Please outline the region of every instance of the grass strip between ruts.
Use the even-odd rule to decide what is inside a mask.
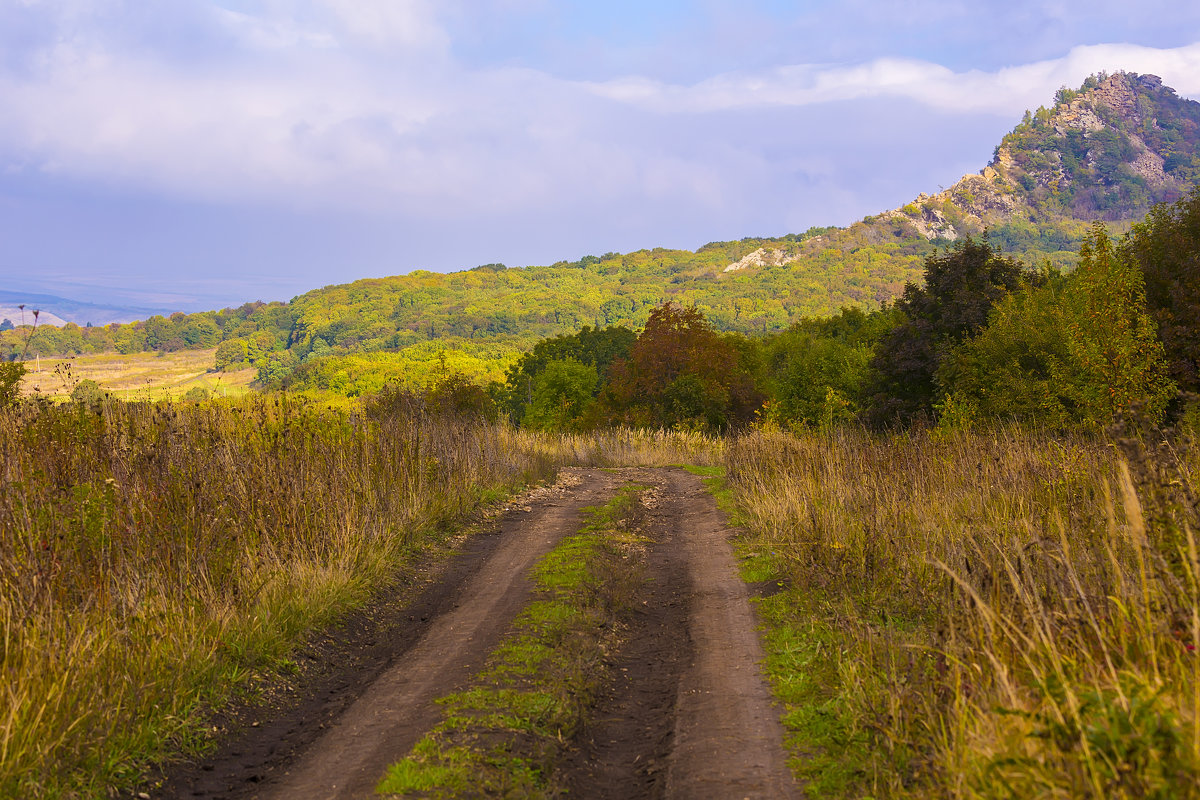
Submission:
[[[380,793],[429,797],[496,796],[542,797],[554,794],[553,767],[558,755],[585,718],[607,671],[606,658],[620,644],[625,619],[642,578],[645,544],[639,532],[642,486],[626,485],[604,506],[587,509],[592,519],[578,534],[566,538],[533,569],[538,595],[519,615],[511,631],[489,657],[487,668],[464,690],[438,700],[444,709],[443,721],[417,743],[407,757],[392,766],[377,788]]]

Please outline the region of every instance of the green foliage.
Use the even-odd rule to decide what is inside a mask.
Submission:
[[[201,386],[194,386],[182,395],[181,401],[187,403],[200,403],[206,401],[211,398],[212,393],[208,388]]]
[[[1020,262],[999,255],[986,236],[978,242],[968,237],[943,255],[932,256],[926,260],[924,286],[908,285],[895,308],[904,316],[881,342],[871,361],[873,391],[867,417],[877,425],[890,424],[898,420],[907,422],[930,413],[938,396],[935,374],[945,354],[983,328],[992,305],[1022,284],[1023,271]]]
[[[938,369],[938,384],[959,403],[973,403],[981,416],[998,419],[1009,418],[1052,427],[1075,425],[1096,427],[1108,424],[1117,413],[1138,407],[1153,420],[1159,418],[1176,391],[1168,376],[1162,347],[1157,339],[1154,323],[1147,313],[1141,275],[1137,267],[1115,250],[1103,228],[1098,225],[1082,250],[1079,267],[1069,278],[1050,281],[1041,287],[1029,286],[999,304],[990,316],[986,330],[957,348]]]
[[[565,334],[537,342],[531,350],[520,357],[507,371],[505,384],[508,397],[509,410],[514,419],[521,419],[526,404],[533,403],[534,382],[552,361],[569,360],[594,367],[597,378],[595,390],[599,389],[598,380],[606,378],[610,367],[615,360],[626,357],[637,335],[628,328],[617,326],[602,329],[585,326],[575,334]]]
[[[216,350],[214,361],[214,369],[218,371],[227,371],[240,369],[249,361],[246,341],[241,339],[232,339],[221,343]]]
[[[1163,349],[1157,338],[1156,327],[1147,313],[1143,277],[1137,267],[1116,253],[1103,227],[1098,225],[1081,252],[1079,266],[1064,290],[1065,330],[1074,368],[1074,399],[1078,407],[1089,409],[1084,421],[1105,422],[1115,413],[1140,402],[1151,417],[1159,416],[1176,390],[1166,373]]]
[[[559,359],[548,362],[534,381],[531,402],[526,406],[523,421],[524,425],[533,429],[563,431],[577,428],[594,403],[594,398],[598,384],[597,369],[594,364],[586,364],[570,359]]]
[[[1195,188],[1191,195],[1172,205],[1159,205],[1152,209],[1144,222],[1135,226],[1121,247],[1121,252],[1139,267],[1144,278],[1148,310],[1157,324],[1159,336],[1164,346],[1171,376],[1183,392],[1200,392],[1200,188]]]
[[[988,326],[977,336],[958,347],[937,369],[937,382],[940,389],[957,408],[971,407],[978,418],[1013,419],[1054,428],[1066,427],[1073,421],[1072,406],[1062,379],[1067,375],[1070,358],[1063,331],[1059,327],[1062,321],[1058,306],[1062,291],[1060,282],[1037,287],[1026,286],[998,304],[990,316]]]
[[[412,389],[423,389],[435,384],[449,375],[461,374],[475,382],[483,384],[500,379],[521,353],[517,346],[509,343],[449,340],[423,342],[396,352],[353,353],[307,360],[292,371],[280,374],[279,385],[291,391],[329,392],[349,397],[363,396],[380,391],[385,385],[394,384]]]
[[[71,391],[70,397],[73,402],[89,405],[103,400],[106,396],[106,394],[95,380],[89,379],[84,379],[79,381]]]
[[[428,411],[441,416],[449,416],[467,419],[481,419],[491,422],[498,421],[499,411],[493,399],[484,388],[473,382],[466,376],[456,372],[443,378],[426,392],[425,400]]]
[[[21,362],[10,361],[8,362],[0,362],[0,408],[15,405],[19,399],[21,383],[26,371],[25,365]]]
[[[824,427],[850,420],[861,410],[870,376],[869,365],[880,340],[901,320],[900,314],[893,310],[866,313],[856,308],[843,308],[836,316],[826,319],[805,319],[765,343],[769,385],[773,402],[768,416],[772,422],[788,426],[797,425]]]

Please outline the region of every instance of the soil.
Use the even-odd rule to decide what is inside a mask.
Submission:
[[[588,724],[573,741],[556,774],[572,798],[788,798],[800,794],[786,766],[782,727],[760,666],[763,657],[745,584],[739,579],[726,523],[698,478],[680,469],[593,470],[564,470],[558,484],[519,499],[492,527],[478,534],[417,593],[400,591],[350,619],[309,648],[314,665],[303,673],[304,687],[277,699],[208,760],[178,768],[155,795],[164,798],[369,798],[388,765],[400,759],[439,718],[434,700],[465,686],[530,596],[529,567],[563,536],[577,531],[583,522],[582,508],[604,503],[626,479],[650,485],[648,582],[623,647],[611,659],[611,674]]]

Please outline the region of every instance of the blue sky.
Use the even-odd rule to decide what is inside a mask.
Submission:
[[[1055,89],[1102,69],[1156,73],[1185,96],[1200,98],[1200,4],[1169,2],[931,0],[571,2],[508,0],[0,0],[0,287],[95,300],[197,309],[294,296],[313,287],[422,268],[445,271],[498,261],[514,266],[655,246],[695,248],[709,241],[802,231],[813,225],[840,224],[892,207],[981,168],[1024,110],[1050,102]]]

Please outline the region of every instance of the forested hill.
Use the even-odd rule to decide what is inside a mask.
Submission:
[[[845,305],[875,307],[897,296],[907,281],[919,281],[925,256],[957,239],[989,229],[993,245],[1030,263],[1070,264],[1091,220],[1105,220],[1121,233],[1155,202],[1181,197],[1200,175],[1200,103],[1180,98],[1156,77],[1118,73],[1090,77],[1079,90],[1060,89],[1053,106],[1030,112],[997,147],[991,164],[948,189],[842,228],[825,228],[783,237],[707,244],[696,251],[657,249],[590,257],[544,266],[509,268],[495,264],[449,274],[424,272],[326,287],[281,304],[248,304],[236,310],[155,318],[131,325],[84,329],[73,326],[42,330],[26,344],[22,331],[0,332],[0,355],[86,352],[92,350],[168,350],[226,344],[220,363],[255,363],[267,378],[281,378],[299,365],[351,353],[422,352],[427,358],[450,347],[496,369],[538,339],[588,326],[619,324],[641,327],[652,308],[667,299],[698,307],[718,330],[757,332],[783,329],[803,317],[826,315]]]

